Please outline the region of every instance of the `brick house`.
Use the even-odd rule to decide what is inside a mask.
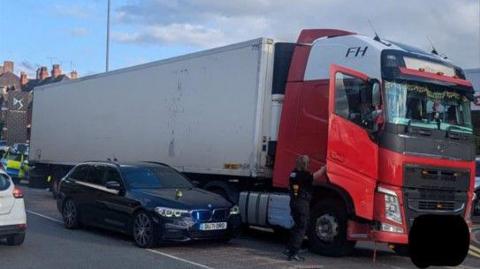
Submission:
[[[7,144],[11,145],[15,143],[28,143],[30,138],[30,134],[32,114],[32,102],[35,87],[77,78],[79,76],[75,70],[70,73],[70,77],[62,73],[61,66],[57,64],[53,64],[51,73],[48,72],[48,68],[44,66],[37,69],[35,79],[29,79],[26,73],[21,72],[19,77],[14,74],[14,63],[10,61],[5,61],[2,67],[0,65],[0,105],[1,109],[0,116],[1,139],[6,140]]]

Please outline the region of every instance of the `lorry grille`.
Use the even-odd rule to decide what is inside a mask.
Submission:
[[[420,201],[416,201],[416,205],[413,209],[421,210],[436,211],[457,211],[457,210],[462,208],[462,205],[458,208],[455,207],[455,202],[447,201],[432,201],[418,200]],[[409,201],[409,206],[415,205],[415,201]]]
[[[470,172],[467,170],[438,167],[430,167],[414,165],[406,165],[404,171],[404,187],[403,191],[404,199],[404,205],[408,228],[410,228],[414,221],[419,216],[428,214],[443,215],[459,215],[464,216],[467,199],[467,194],[470,183]]]

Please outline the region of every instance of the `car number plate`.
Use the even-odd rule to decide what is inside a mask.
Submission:
[[[218,222],[216,223],[204,223],[200,224],[200,230],[205,231],[219,230],[223,230],[227,229],[227,222]]]

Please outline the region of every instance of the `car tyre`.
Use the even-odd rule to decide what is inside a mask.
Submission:
[[[11,235],[7,237],[7,245],[12,246],[17,246],[22,245],[25,239],[25,233],[21,233],[19,234]]]
[[[134,241],[137,246],[141,248],[150,248],[155,247],[158,243],[158,233],[156,227],[155,229],[155,224],[151,216],[147,212],[141,211],[134,215],[132,223],[132,232]]]
[[[62,217],[64,222],[64,226],[68,229],[76,229],[80,227],[79,214],[78,208],[72,199],[67,199],[64,203],[62,210]]]
[[[356,243],[357,242],[347,240],[347,227],[348,215],[341,202],[334,200],[318,202],[311,211],[310,223],[308,231],[308,237],[310,245],[310,249],[314,252],[325,256],[338,257],[349,255],[352,251]],[[337,207],[333,205],[338,204]]]

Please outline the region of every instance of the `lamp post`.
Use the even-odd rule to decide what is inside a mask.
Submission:
[[[105,69],[107,73],[109,70],[109,56],[110,38],[110,10],[111,2],[112,1],[108,0],[107,15],[107,22],[106,41],[106,58]]]

